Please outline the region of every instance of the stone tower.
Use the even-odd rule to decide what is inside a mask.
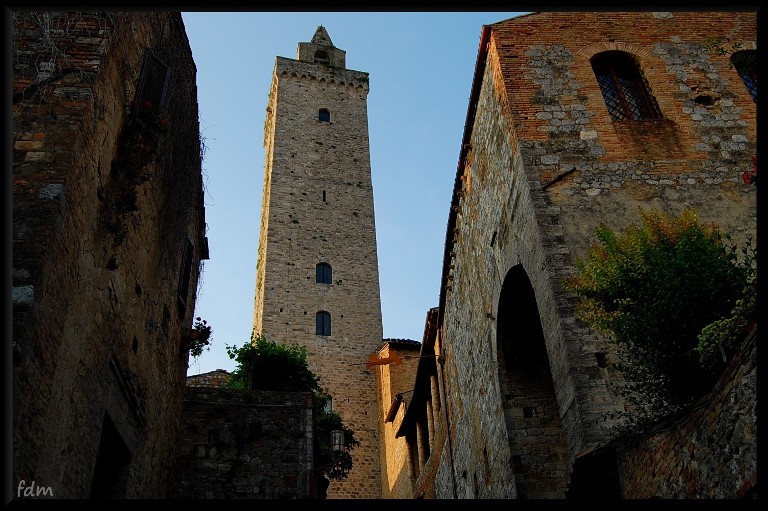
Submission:
[[[368,73],[345,69],[345,51],[334,46],[325,28],[319,25],[311,41],[298,44],[298,60],[277,57],[270,92],[265,125],[265,171],[254,310],[254,331],[272,341],[307,346],[309,366],[331,397],[333,407],[362,444],[352,451],[354,468],[346,480],[330,483],[328,498],[378,498],[380,494],[379,444],[374,375],[367,367],[368,356],[382,345],[382,325],[367,117]]]

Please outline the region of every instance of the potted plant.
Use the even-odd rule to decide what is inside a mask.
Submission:
[[[188,350],[193,357],[199,357],[203,350],[210,350],[209,345],[211,341],[212,328],[206,321],[200,317],[196,317],[193,327],[185,329],[182,335],[180,348],[184,351]]]

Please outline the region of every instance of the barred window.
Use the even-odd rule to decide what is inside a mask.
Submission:
[[[732,54],[731,61],[745,85],[752,98],[755,103],[757,102],[757,51],[753,50],[742,50]]]
[[[636,60],[631,54],[616,50],[612,50],[597,54],[590,60],[608,110],[614,120],[643,120],[662,119],[662,114],[646,80]]]

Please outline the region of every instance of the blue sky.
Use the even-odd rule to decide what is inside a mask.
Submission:
[[[233,370],[236,364],[226,354],[225,345],[243,345],[251,335],[264,167],[263,130],[268,95],[276,56],[295,58],[299,42],[309,42],[319,24],[325,27],[335,46],[346,51],[346,68],[370,73],[370,91],[368,97],[369,133],[384,337],[421,340],[427,311],[437,305],[448,214],[482,26],[524,14],[512,12],[183,12],[183,18],[196,65],[200,127],[206,149],[203,165],[210,260],[205,261],[195,313],[207,320],[213,329],[211,348],[196,359],[190,357],[189,376],[218,369]]]

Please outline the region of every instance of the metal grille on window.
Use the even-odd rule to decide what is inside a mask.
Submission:
[[[596,55],[592,60],[592,66],[609,112],[614,120],[638,120],[661,119],[662,115],[657,103],[651,93],[650,88],[638,65],[632,56],[624,52],[618,51],[608,51]]]
[[[757,103],[757,52],[754,50],[743,50],[733,54],[731,60],[748,91],[752,97],[754,102]]]

